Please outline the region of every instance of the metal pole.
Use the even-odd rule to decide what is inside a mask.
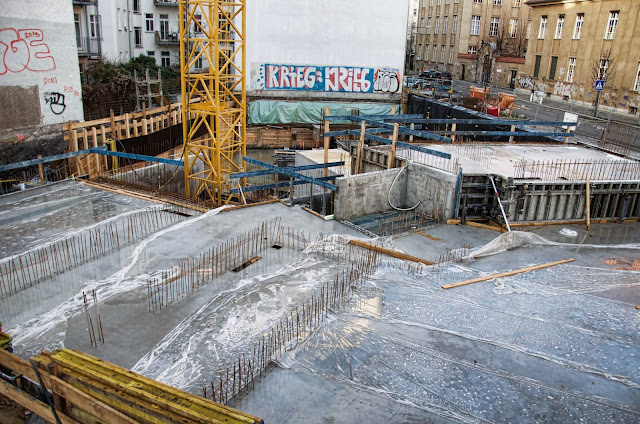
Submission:
[[[507,227],[508,231],[511,232],[511,229],[507,218],[501,201],[492,175],[490,177],[496,198],[497,199],[504,219]]]

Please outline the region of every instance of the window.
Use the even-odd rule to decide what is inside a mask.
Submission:
[[[480,20],[481,16],[473,15],[471,20],[471,24],[470,35],[479,35],[480,24]]]
[[[435,62],[437,61],[437,46],[435,45],[434,44],[433,49],[432,61]]]
[[[538,39],[544,39],[546,30],[547,20],[547,16],[541,16],[540,25],[539,30]]]
[[[598,79],[606,80],[606,76],[608,68],[610,63],[608,59],[600,59],[600,63],[599,70]]]
[[[469,46],[468,49],[468,54],[477,55],[478,51],[476,46]]]
[[[555,75],[557,67],[558,57],[556,56],[552,56],[551,59],[551,61],[549,73],[549,79],[554,80],[555,80]]]
[[[135,47],[138,48],[142,48],[142,28],[140,27],[134,27],[134,33]]]
[[[415,59],[420,60],[421,60],[421,56],[422,48],[423,47],[422,44],[419,44],[417,54],[417,58]]]
[[[452,34],[456,34],[457,30],[457,15],[453,15],[452,20],[452,27],[451,32]]]
[[[93,38],[102,38],[101,35],[102,34],[101,27],[101,21],[100,16],[96,15],[90,15],[90,24],[89,29],[90,37]]]
[[[569,59],[566,77],[566,82],[573,82],[574,78],[576,62],[576,58],[573,57],[569,58]]]
[[[518,26],[518,19],[510,19],[509,26],[509,37],[512,38],[516,38],[517,34]]]
[[[441,50],[441,60],[440,60],[443,64],[445,61],[446,49],[445,45],[442,45]]]
[[[427,61],[429,60],[429,45],[427,44],[425,48],[425,55],[424,60]]]
[[[512,7],[521,7],[521,0],[513,0],[512,3]]]
[[[493,5],[496,6],[501,6],[502,4],[502,0],[493,0]]]
[[[584,21],[584,13],[580,13],[576,15],[575,29],[574,27],[573,39],[580,39]]]
[[[433,18],[428,18],[428,20],[426,28],[426,33],[429,34],[431,33],[432,19]]]
[[[423,8],[426,7],[426,0],[422,0],[422,6]]]
[[[201,15],[194,15],[193,28],[193,32],[197,34],[202,32],[202,19]]]
[[[480,4],[482,3],[482,0],[473,0],[473,3]]]
[[[152,14],[145,14],[145,31],[149,32],[153,32],[154,30],[154,15]]]
[[[634,87],[634,91],[640,91],[640,62],[638,66],[637,75],[635,81]]]
[[[618,21],[619,17],[619,11],[611,11],[609,15],[609,18],[605,34],[605,39],[614,39]]]
[[[162,14],[158,17],[160,17],[160,39],[165,41],[168,40],[169,32],[169,24],[168,15],[166,14]]]
[[[430,4],[429,4],[431,8],[434,4],[434,1],[432,0],[430,0]]]
[[[164,51],[162,52],[161,53],[161,66],[165,67],[169,67],[171,65],[170,60],[170,54],[168,51]]]
[[[442,5],[442,0],[438,0],[437,3],[438,6]]]
[[[420,26],[423,27],[424,27],[424,19],[426,18],[422,17],[420,22]]]
[[[448,16],[446,16],[444,17],[443,26],[443,34],[445,34],[447,33],[448,25]]]
[[[527,23],[526,37],[527,41],[530,37],[531,33],[531,22],[530,19]]]
[[[435,21],[435,27],[434,34],[438,34],[439,33],[439,29],[440,17],[438,16],[436,16]]]
[[[80,48],[82,47],[82,34],[80,20],[80,15],[78,14],[74,14],[74,22],[76,35],[76,39],[77,47]]]
[[[133,4],[132,8],[134,13],[140,13],[140,0],[133,0]]]
[[[535,78],[539,77],[539,73],[541,64],[541,55],[536,55],[535,57],[534,74],[534,78]]]
[[[453,64],[454,58],[454,45],[452,45],[450,46],[450,50],[449,63],[452,64]]]
[[[199,56],[196,60],[194,64],[194,68],[198,70],[201,70],[203,67],[203,61],[202,56]]]
[[[554,35],[554,39],[561,39],[562,37],[562,32],[564,24],[564,15],[558,15],[557,20],[556,30]]]
[[[496,17],[492,17],[490,23],[490,36],[495,37],[499,36],[498,35],[500,18]]]
[[[118,30],[120,31],[122,30],[122,26],[121,11],[118,7],[116,16],[118,24]]]
[[[148,57],[155,58],[155,51],[147,51],[146,54]]]

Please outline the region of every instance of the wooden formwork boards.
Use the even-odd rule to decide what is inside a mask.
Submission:
[[[6,373],[19,376],[14,384],[7,381],[0,382],[0,393],[27,409],[34,412],[51,423],[56,423],[56,414],[60,422],[69,424],[172,423],[252,423],[264,423],[261,419],[174,388],[81,352],[62,349],[54,353],[44,352],[33,358],[30,363],[8,352],[0,350],[0,367]],[[23,376],[30,381],[29,385],[41,383],[53,394],[52,407],[24,389]],[[37,365],[38,375],[32,366]]]

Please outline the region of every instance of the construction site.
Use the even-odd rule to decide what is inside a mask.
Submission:
[[[0,165],[0,423],[282,423],[545,422],[632,423],[640,420],[640,139],[623,136],[591,146],[575,137],[576,122],[526,121],[484,113],[404,87],[388,102],[288,101],[249,102],[245,0],[176,1],[180,15],[181,101],[139,104],[136,112],[60,124],[65,153]],[[304,114],[317,124],[302,124],[289,116]],[[205,70],[191,71],[200,60],[208,64]]]

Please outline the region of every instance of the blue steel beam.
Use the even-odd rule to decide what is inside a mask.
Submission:
[[[255,159],[249,157],[243,156],[243,160],[247,162],[255,164],[267,169],[274,171],[281,174],[288,175],[306,182],[314,184],[333,191],[337,191],[337,186],[333,184],[325,182],[315,178],[310,177],[291,171],[290,171],[285,168],[275,166]]]
[[[418,137],[436,141],[446,143],[450,143],[452,142],[450,138],[437,135],[427,131],[416,130],[412,130],[408,128],[404,127],[399,127],[399,135],[412,135]],[[368,118],[362,118],[359,120],[363,120],[366,122],[380,127],[389,129],[393,130],[393,125],[376,121]]]
[[[404,148],[436,156],[441,157],[447,159],[451,159],[451,155],[447,153],[436,151],[425,147],[407,143],[398,141],[395,146],[399,147]],[[374,141],[390,145],[392,144],[392,140],[386,138],[373,135],[365,135],[365,138],[371,141]]]
[[[117,152],[106,150],[93,148],[89,149],[90,153],[94,153],[122,158],[152,162],[162,163],[167,164],[180,166],[184,166],[184,163],[181,161],[170,159],[156,157],[143,155],[134,154],[122,152]]]
[[[466,135],[471,136],[475,135],[484,136],[508,136],[531,137],[543,136],[550,137],[554,136],[565,137],[572,137],[575,135],[573,133],[561,132],[526,132],[518,131],[520,132],[500,131],[457,131],[453,132],[456,136]],[[452,131],[437,131],[435,132],[445,133]]]
[[[345,161],[335,162],[300,166],[294,167],[285,167],[284,169],[295,172],[300,171],[316,169],[321,169],[344,165],[345,164]],[[239,173],[230,174],[229,178],[234,179],[244,178],[251,177],[276,174],[276,172],[268,170],[260,170],[258,171],[254,171]]]
[[[288,187],[291,183],[295,186],[305,184],[309,184],[304,181],[295,181],[291,182],[282,182],[274,183],[252,186],[248,186],[242,189],[243,193],[269,189],[273,189],[277,187]],[[319,180],[326,181],[335,180],[343,175],[336,175],[334,176],[330,176],[318,178]],[[232,194],[236,194],[240,193],[240,189],[237,188],[230,191]]]
[[[525,125],[530,126],[530,125],[553,126],[576,126],[575,122],[540,121],[507,120],[503,120],[497,119],[493,120],[483,119],[426,119],[422,118],[422,119],[413,120],[409,122],[416,123],[441,124],[454,124],[452,123],[470,125],[470,124],[477,125]],[[393,120],[384,120],[384,122],[398,122]]]
[[[103,146],[97,148],[89,149],[73,152],[56,155],[25,161],[4,165],[0,165],[0,172],[7,171],[40,164],[47,163],[69,158],[88,154],[93,153],[92,150],[98,150],[102,151],[107,149],[107,146]]]
[[[337,136],[341,136],[348,135],[359,136],[361,131],[362,130],[355,130],[351,130],[335,131],[325,133],[322,135],[326,137]],[[386,134],[394,132],[392,129],[384,128],[367,128],[364,133],[371,134]]]
[[[324,117],[324,121],[338,121],[349,120],[355,122],[359,122],[365,119],[364,118],[377,120],[392,119],[419,119],[425,116],[421,114],[403,114],[401,115],[372,115],[368,116],[356,115],[344,115],[346,116],[329,115]]]

